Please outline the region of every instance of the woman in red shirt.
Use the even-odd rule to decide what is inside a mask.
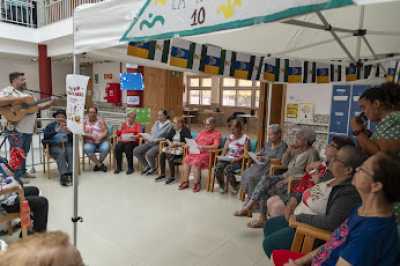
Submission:
[[[138,145],[138,141],[139,137],[138,134],[142,132],[142,128],[141,124],[135,122],[136,116],[135,112],[129,113],[126,121],[121,125],[120,129],[116,131],[118,138],[116,146],[114,151],[117,164],[117,167],[113,173],[118,174],[122,171],[122,155],[124,151],[127,157],[128,169],[126,173],[127,175],[134,173],[133,160],[133,149]]]

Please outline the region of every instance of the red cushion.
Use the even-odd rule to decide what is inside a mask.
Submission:
[[[295,260],[304,256],[304,254],[295,252],[292,252],[288,250],[274,250],[272,253],[272,259],[274,263],[275,266],[282,266],[289,261],[289,259]]]

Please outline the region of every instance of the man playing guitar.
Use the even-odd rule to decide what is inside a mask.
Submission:
[[[36,113],[28,113],[20,121],[11,123],[7,120],[7,130],[11,131],[8,138],[11,147],[19,147],[24,150],[25,156],[29,152],[34,131],[36,119]],[[12,104],[17,101],[30,100],[35,99],[32,93],[28,92],[26,86],[26,81],[24,73],[18,72],[9,73],[10,86],[3,89],[0,93],[0,107],[13,105]],[[15,173],[15,178],[22,182],[21,178],[32,178],[36,177],[27,173],[26,168],[26,159],[23,159],[22,166]],[[55,101],[50,99],[48,102],[36,105],[39,112],[40,111],[49,108]]]

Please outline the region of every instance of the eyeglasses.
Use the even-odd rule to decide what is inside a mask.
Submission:
[[[359,168],[356,168],[356,172],[363,172],[367,175],[371,177],[375,176],[370,172],[371,171],[364,169],[366,168],[361,167],[357,167]]]

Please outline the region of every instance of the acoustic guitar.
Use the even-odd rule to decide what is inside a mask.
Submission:
[[[39,109],[38,105],[44,103],[52,101],[52,98],[48,98],[35,101],[33,97],[22,97],[24,98],[14,100],[12,104],[5,106],[0,107],[0,113],[7,121],[12,123],[16,123],[22,120],[26,115],[31,114],[38,113]]]

